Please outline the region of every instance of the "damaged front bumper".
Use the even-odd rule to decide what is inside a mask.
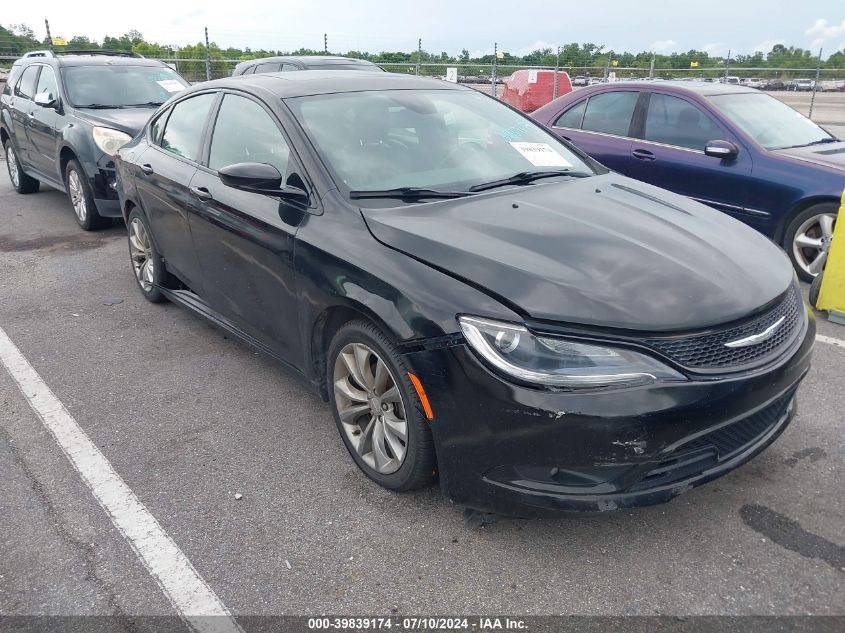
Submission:
[[[811,317],[802,342],[775,365],[726,378],[694,378],[684,383],[658,383],[644,387],[585,392],[558,392],[521,386],[508,381],[484,366],[464,343],[408,352],[405,357],[424,385],[435,416],[431,424],[436,446],[441,485],[447,497],[456,503],[476,509],[514,516],[530,516],[564,512],[600,512],[665,502],[695,486],[714,479],[750,460],[778,437],[796,414],[795,393],[809,366],[816,326]]]

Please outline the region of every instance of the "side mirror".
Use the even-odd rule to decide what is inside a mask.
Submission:
[[[736,158],[739,152],[739,148],[733,143],[729,141],[719,140],[711,140],[706,143],[704,151],[705,155],[723,159],[732,159]]]
[[[282,175],[275,166],[265,163],[244,162],[226,166],[218,170],[218,175],[224,185],[249,192],[275,196],[296,201],[306,205],[308,201],[308,193],[297,187],[282,185]]]
[[[42,92],[35,95],[34,100],[35,104],[42,107],[53,108],[57,107],[57,100],[51,92]]]

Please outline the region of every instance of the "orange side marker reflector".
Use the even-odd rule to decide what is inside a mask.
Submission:
[[[434,418],[433,412],[428,399],[421,382],[415,374],[408,372],[408,376],[411,381],[422,404],[426,417],[431,422]]]

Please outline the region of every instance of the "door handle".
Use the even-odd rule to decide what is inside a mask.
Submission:
[[[33,109],[28,115],[30,119],[34,119],[36,115],[35,111]]]
[[[212,194],[204,187],[197,187],[193,186],[195,187],[190,187],[190,191],[193,196],[202,201],[207,201],[212,199]]]
[[[636,158],[643,160],[653,161],[656,157],[651,151],[644,149],[638,149],[640,148],[632,150],[632,155]]]
[[[140,168],[143,173],[147,175],[151,175],[155,172],[154,171],[153,167],[149,164],[142,164],[144,165],[140,165]]]

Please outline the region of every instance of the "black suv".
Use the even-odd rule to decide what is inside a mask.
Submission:
[[[42,182],[68,193],[79,225],[87,231],[102,227],[108,218],[122,216],[115,187],[114,154],[139,131],[158,106],[189,84],[166,64],[129,53],[83,52],[57,55],[50,51],[30,53],[14,63],[0,101],[0,140],[5,152],[10,179],[17,192],[24,194],[38,191]]]

